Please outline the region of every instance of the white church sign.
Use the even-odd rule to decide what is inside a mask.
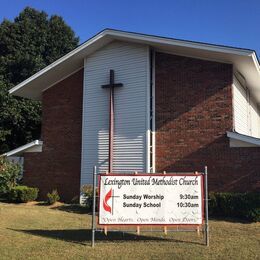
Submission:
[[[204,208],[203,201],[203,174],[189,174],[185,175],[167,174],[168,175],[160,174],[143,174],[137,175],[109,174],[109,175],[99,175],[99,225],[187,225],[201,225],[203,222],[203,212]]]

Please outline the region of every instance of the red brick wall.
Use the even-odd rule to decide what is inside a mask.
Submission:
[[[208,166],[209,186],[209,190],[220,191],[242,191],[255,190],[260,188],[260,148],[229,148],[229,140],[226,136],[226,131],[232,131],[233,126],[232,111],[232,65],[178,56],[162,53],[156,53],[155,85],[156,135],[156,171],[202,171],[205,164]]]
[[[68,201],[79,195],[80,183],[81,155],[82,112],[83,69],[69,77],[52,87],[43,92],[42,105],[43,109],[42,118],[42,131],[43,149],[43,153],[25,153],[24,174],[24,183],[31,186],[39,187],[40,191],[40,198],[45,200],[47,192],[57,189],[62,199]]]

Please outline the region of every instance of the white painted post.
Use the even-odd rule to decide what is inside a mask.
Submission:
[[[107,233],[108,231],[107,226],[104,226],[104,233],[107,237]],[[108,173],[110,172],[106,171],[106,175],[108,175]]]
[[[140,226],[137,226],[137,235],[140,235]],[[136,170],[134,173],[136,176],[138,174]]]
[[[164,234],[167,235],[167,226],[164,226]],[[166,175],[166,171],[163,171],[163,174]]]
[[[200,226],[199,225],[196,227],[197,231],[197,236],[200,237]],[[196,170],[195,173],[195,175],[198,175],[199,174]]]
[[[204,197],[205,213],[205,242],[206,246],[209,246],[209,232],[208,215],[208,179],[207,175],[208,173],[207,166],[205,166],[204,179],[205,199]]]
[[[93,206],[92,211],[92,245],[93,248],[95,244],[95,228],[96,216],[95,212],[96,214],[96,174],[97,174],[96,170],[96,166],[94,166],[93,169],[93,203],[92,208]]]

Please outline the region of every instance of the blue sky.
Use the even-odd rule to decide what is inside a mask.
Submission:
[[[1,22],[5,18],[12,20],[24,7],[29,6],[46,11],[49,15],[54,14],[61,15],[65,20],[73,29],[80,38],[81,42],[86,40],[104,28],[112,28],[176,38],[248,48],[256,50],[259,57],[260,55],[260,0],[144,0],[92,0],[94,1],[82,0],[0,0],[0,18]]]

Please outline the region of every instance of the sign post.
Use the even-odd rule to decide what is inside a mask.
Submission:
[[[95,228],[96,222],[96,213],[95,215],[96,211],[96,177],[97,173],[96,170],[96,166],[94,166],[93,169],[93,201],[92,218],[92,247],[94,247],[95,241],[95,232],[96,226]]]
[[[209,233],[208,216],[208,187],[207,170],[207,166],[205,166],[204,179],[204,184],[205,196],[204,200],[205,208],[205,240],[206,246],[209,246]]]

